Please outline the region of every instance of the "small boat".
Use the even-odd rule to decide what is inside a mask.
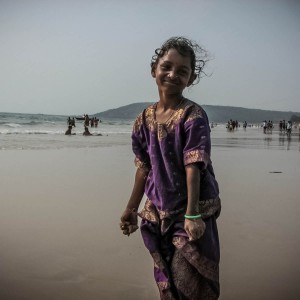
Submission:
[[[76,120],[80,121],[85,120],[85,117],[83,116],[79,116],[81,117],[75,117]],[[99,121],[98,122],[100,121],[101,123],[101,120],[97,118],[91,117],[89,117],[89,120]]]

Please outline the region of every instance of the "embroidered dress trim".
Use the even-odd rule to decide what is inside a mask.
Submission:
[[[161,221],[159,220],[169,219],[184,220],[184,215],[185,209],[183,208],[178,210],[172,211],[166,211],[158,210],[154,205],[150,199],[147,199],[145,203],[144,207],[138,214],[141,218],[146,220],[152,223],[157,224]],[[213,215],[219,215],[221,208],[221,201],[218,195],[215,199],[211,199],[199,201],[199,213],[206,215],[202,218],[207,218]]]

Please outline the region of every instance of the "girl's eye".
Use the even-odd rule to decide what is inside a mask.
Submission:
[[[161,67],[162,70],[168,70],[169,68],[169,66],[163,65]]]
[[[184,69],[178,71],[179,74],[184,76],[188,75],[188,71]]]

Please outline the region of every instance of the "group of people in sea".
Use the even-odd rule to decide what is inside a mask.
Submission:
[[[280,120],[278,124],[278,126],[279,134],[284,135],[291,136],[293,125],[292,121],[291,120],[287,121],[283,120]],[[273,122],[269,120],[269,121],[264,120],[262,124],[264,134],[271,134],[274,127],[274,126]],[[300,123],[298,126],[299,130],[299,135],[300,133]],[[297,126],[295,123],[294,127],[297,128]]]
[[[292,122],[290,121],[286,122],[285,120],[280,120],[279,125],[279,130],[280,134],[287,134],[289,136],[291,135],[292,129]]]
[[[273,127],[274,129],[273,121],[269,120],[268,121],[264,120],[262,124],[264,134],[272,133]]]
[[[84,114],[84,125],[87,127],[89,127],[89,125],[92,127],[96,127],[97,129],[99,121],[101,122],[101,120],[100,120],[95,117],[90,118],[88,114]]]
[[[226,127],[229,131],[233,131],[239,127],[240,126],[237,120],[233,121],[235,120],[230,119],[227,123]]]
[[[76,127],[75,124],[75,120],[74,116],[71,120],[71,116],[70,118],[69,116],[67,122],[68,126]]]
[[[90,118],[88,114],[84,114],[84,116],[77,119],[83,120],[84,128],[83,136],[88,136],[92,135],[89,130],[89,126],[94,127],[98,127],[98,123],[102,121],[101,120],[94,117]],[[75,125],[75,118],[68,117],[67,123],[68,127],[67,132],[66,130],[65,135],[74,135],[77,133],[72,133],[72,131],[73,127],[77,127]],[[100,135],[102,134],[98,134],[96,135]]]
[[[298,125],[295,121],[293,126],[292,120],[290,121],[280,120],[278,124],[278,129],[280,134],[285,134],[283,135],[291,136],[293,127],[297,129],[298,127],[299,135],[300,137],[300,122]],[[257,127],[259,127],[263,128],[263,133],[266,134],[272,134],[272,132],[274,128],[274,124],[272,120],[264,120],[260,125],[256,124]],[[232,131],[236,130],[240,127],[240,123],[236,120],[235,121],[231,119],[226,123],[226,127],[228,131]],[[252,127],[255,125],[249,124],[246,122],[248,121],[244,121],[242,125],[245,131],[247,127]],[[277,121],[276,124],[276,128],[277,126]]]

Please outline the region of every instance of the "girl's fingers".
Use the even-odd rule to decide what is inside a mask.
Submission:
[[[128,236],[132,233],[136,231],[139,227],[135,224],[131,224],[128,222],[124,222],[126,223],[121,223],[120,226],[121,230],[122,230],[124,235],[128,235]]]
[[[185,229],[189,238],[189,241],[193,241],[201,238],[204,233],[205,229],[205,224],[203,221],[202,223],[195,222],[193,223],[188,225]]]
[[[129,224],[128,229],[129,234],[130,234],[136,231],[139,227],[136,225],[130,225]]]
[[[128,227],[129,224],[130,226],[130,222],[121,222],[120,225],[120,227],[122,230]]]
[[[189,229],[190,228],[186,228],[187,236],[188,234],[189,241],[192,241],[193,239],[192,235]]]
[[[192,239],[190,240],[196,240],[200,237],[198,237],[199,235],[199,231],[196,229],[194,228],[190,231]]]

